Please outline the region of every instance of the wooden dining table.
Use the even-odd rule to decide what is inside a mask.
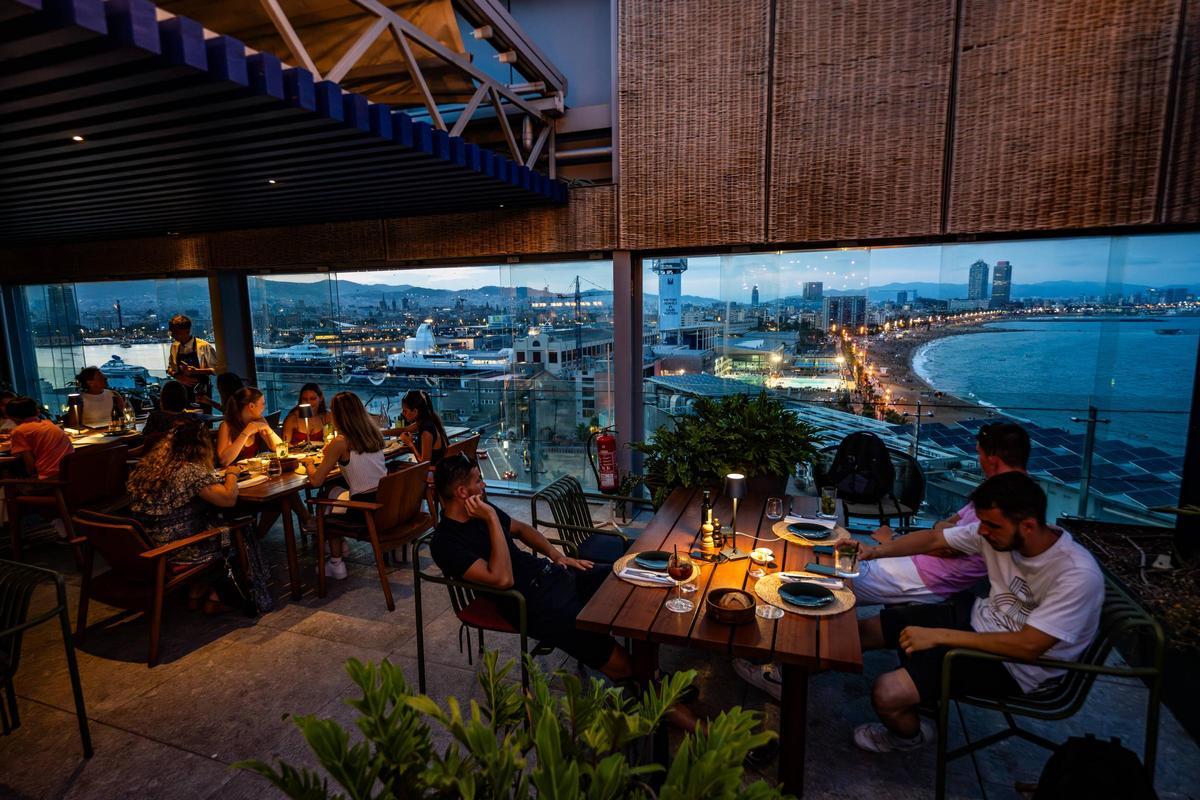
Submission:
[[[699,561],[698,590],[686,596],[695,604],[691,612],[676,614],[663,606],[675,589],[639,587],[611,574],[577,617],[577,627],[632,640],[632,658],[639,680],[649,681],[657,667],[659,645],[667,644],[760,662],[778,662],[782,671],[779,777],[783,790],[801,797],[803,791],[808,679],[811,672],[826,670],[862,672],[862,652],[854,609],[835,615],[817,617],[788,612],[776,620],[755,616],[753,622],[735,626],[717,622],[705,612],[706,593],[718,588],[741,588],[753,594],[755,579],[748,576],[749,559],[713,564]],[[630,551],[696,549],[701,521],[701,492],[690,488],[673,491],[633,544]],[[765,517],[767,495],[754,492],[738,504],[738,548],[747,552],[755,547],[768,547],[774,551],[778,570],[801,570],[809,563],[833,564],[830,556],[815,557],[811,547],[775,539],[772,520]],[[783,499],[796,515],[816,516],[819,498],[796,496]],[[714,514],[728,525],[731,521],[731,500],[720,496],[714,504]]]
[[[292,599],[299,599],[302,594],[302,581],[300,577],[297,547],[292,512],[292,498],[312,485],[306,472],[288,471],[256,484],[239,488],[238,502],[261,507],[265,513],[273,509],[282,519],[291,593]],[[411,452],[396,441],[390,441],[384,450],[385,460],[390,461],[405,458],[412,459]],[[340,469],[335,466],[326,478],[327,482],[340,476]],[[316,454],[295,453],[297,457]]]

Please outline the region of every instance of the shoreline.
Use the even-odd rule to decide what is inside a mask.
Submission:
[[[952,423],[970,419],[985,419],[1003,412],[999,409],[940,390],[921,377],[912,364],[918,351],[926,345],[944,338],[963,335],[1000,332],[978,323],[970,323],[949,327],[905,332],[903,338],[872,342],[868,350],[870,362],[878,369],[883,368],[888,371],[875,377],[882,391],[891,390],[893,408],[902,413],[917,414],[916,403],[920,400],[922,417],[930,421]]]

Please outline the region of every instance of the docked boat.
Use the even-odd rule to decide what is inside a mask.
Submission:
[[[297,344],[275,348],[256,354],[256,366],[259,371],[277,375],[314,376],[331,375],[339,372],[339,359],[333,351],[316,345],[309,337]]]
[[[144,389],[152,380],[149,370],[145,367],[127,363],[118,355],[114,355],[99,367],[107,379],[109,387],[118,391],[124,391]]]
[[[440,350],[436,347],[432,329],[428,323],[421,323],[415,335],[405,340],[403,352],[389,355],[387,359],[387,371],[389,375],[452,374],[499,372],[508,372],[514,360],[514,354],[512,348],[504,348],[497,351],[460,351]]]

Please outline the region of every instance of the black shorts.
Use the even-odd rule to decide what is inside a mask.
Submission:
[[[551,644],[591,668],[597,670],[607,662],[617,644],[613,637],[576,628],[576,619],[584,606],[612,571],[612,564],[598,564],[585,571],[553,565],[538,578],[535,585],[522,590],[526,602],[529,636],[544,644]]]
[[[906,655],[899,647],[899,636],[905,627],[949,628],[959,630],[972,630],[970,622],[975,596],[969,592],[960,592],[943,603],[898,605],[885,607],[879,615],[884,639],[888,646],[898,650],[902,666],[909,674],[918,690],[923,704],[934,705],[940,700],[943,657],[949,648],[939,647]],[[952,675],[951,695],[967,694],[991,697],[1000,697],[1021,693],[1021,689],[1002,663],[992,661],[962,659],[956,660]]]

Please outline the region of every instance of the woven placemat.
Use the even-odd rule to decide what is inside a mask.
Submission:
[[[788,531],[787,527],[789,523],[786,519],[773,524],[772,533],[779,539],[796,544],[810,547],[824,545],[832,545],[838,542],[852,538],[848,530],[838,525],[833,526],[832,531],[833,535],[827,538],[818,540],[811,540]]]
[[[632,552],[620,558],[613,564],[613,571],[620,579],[635,585],[651,588],[661,588],[672,589],[672,586],[647,580],[640,580],[636,578],[622,576],[620,573],[628,566],[632,564],[634,568],[646,569],[635,564],[632,560],[640,553]],[[686,582],[694,580],[700,575],[699,565],[693,561],[692,566],[692,573]],[[668,575],[664,570],[663,575]]]
[[[840,589],[831,589],[834,596],[834,602],[821,608],[806,608],[790,604],[780,598],[779,587],[783,584],[777,572],[763,577],[756,582],[755,591],[760,599],[787,612],[808,616],[832,616],[853,609],[856,604],[856,598],[852,591],[846,588]],[[801,571],[789,571],[814,577],[826,577]]]

